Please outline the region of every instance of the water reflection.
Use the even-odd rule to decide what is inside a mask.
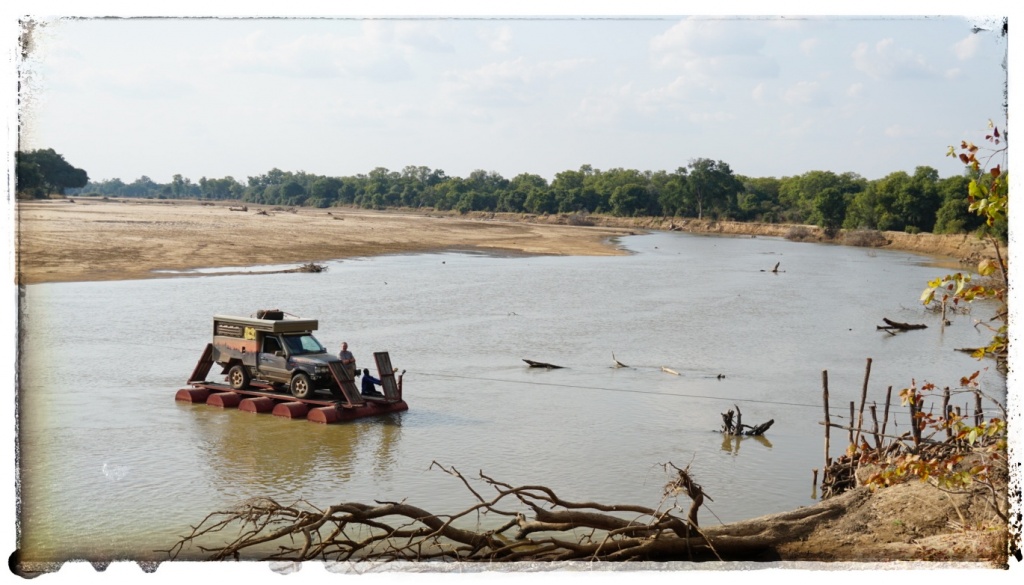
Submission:
[[[729,435],[723,433],[723,437],[721,447],[722,450],[735,456],[739,454],[741,443],[748,440],[752,440],[766,448],[771,449],[773,445],[764,435],[749,436]]]
[[[393,413],[380,418],[365,422],[367,432],[363,440],[365,444],[374,445],[373,454],[372,474],[375,480],[381,482],[388,482],[392,479],[394,469],[397,465],[397,454],[402,432],[402,413]]]
[[[332,487],[343,486],[356,476],[361,453],[368,453],[373,461],[373,475],[385,480],[396,461],[396,453],[401,439],[400,415],[389,415],[388,420],[370,424],[360,421],[328,425],[315,424],[302,420],[287,419],[266,414],[256,414],[201,405],[180,404],[179,409],[194,411],[188,419],[191,442],[199,453],[197,459],[206,467],[202,473],[213,487],[244,486],[244,492],[274,493],[313,485],[328,478]]]

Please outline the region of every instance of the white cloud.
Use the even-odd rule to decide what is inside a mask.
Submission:
[[[446,88],[450,96],[459,100],[479,101],[493,103],[525,103],[534,101],[544,93],[547,81],[561,77],[580,67],[590,61],[583,59],[568,59],[535,63],[531,63],[522,57],[511,60],[489,63],[472,70],[447,72],[444,76]]]
[[[896,124],[886,127],[884,131],[885,136],[891,138],[903,138],[915,135],[917,133],[905,126]]]
[[[953,45],[953,49],[956,56],[960,61],[965,61],[974,57],[978,50],[980,41],[978,34],[971,34]]]
[[[801,81],[790,87],[784,92],[783,97],[786,102],[792,105],[801,106],[823,105],[828,102],[827,95],[819,83],[815,81]]]
[[[820,44],[820,40],[816,38],[810,38],[806,39],[800,43],[800,50],[806,55],[810,55]]]
[[[765,97],[766,88],[764,83],[759,83],[754,88],[751,93],[751,97],[757,101],[763,101]]]
[[[453,48],[427,23],[404,21],[389,22],[366,20],[361,23],[355,34],[336,32],[307,33],[292,36],[285,32],[272,35],[265,28],[254,31],[239,42],[225,46],[223,60],[225,69],[250,73],[254,72],[289,77],[323,77],[356,76],[390,81],[411,77],[414,72],[409,60],[416,54],[450,52]]]
[[[703,111],[699,112],[692,112],[687,115],[687,120],[693,123],[702,125],[726,123],[738,119],[735,113],[723,111]]]
[[[480,33],[480,38],[484,40],[493,51],[501,53],[510,52],[513,35],[511,27],[507,26],[502,26],[495,29],[488,28]]]
[[[891,37],[877,42],[872,46],[865,42],[859,43],[851,56],[857,69],[876,79],[889,79],[901,77],[921,77],[932,76],[936,74],[932,67],[928,64],[923,56],[910,50],[897,46],[895,41]]]
[[[848,88],[846,92],[847,96],[852,97],[858,97],[862,95],[864,89],[864,85],[859,82],[851,84]]]
[[[683,70],[709,79],[724,76],[753,77],[775,77],[778,72],[778,63],[762,54],[765,41],[763,33],[741,21],[690,19],[678,23],[663,33],[654,37],[649,45],[655,66]]]

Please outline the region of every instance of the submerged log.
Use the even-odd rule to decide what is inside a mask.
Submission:
[[[912,324],[897,322],[891,320],[887,318],[883,318],[883,320],[886,324],[886,326],[877,326],[877,330],[885,330],[889,331],[894,330],[902,331],[911,330],[923,329],[927,328],[927,325],[921,324]]]
[[[548,363],[534,361],[526,359],[522,359],[532,368],[560,369],[564,367]]]

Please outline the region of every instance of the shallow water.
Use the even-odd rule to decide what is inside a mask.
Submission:
[[[712,499],[701,512],[702,524],[726,523],[814,503],[811,470],[823,464],[822,370],[828,370],[833,419],[846,424],[849,400],[859,400],[867,358],[872,358],[869,400],[882,405],[888,385],[895,394],[914,380],[955,387],[961,377],[987,365],[953,349],[981,345],[988,335],[973,327],[973,315],[956,316],[946,329],[916,301],[927,280],[947,271],[928,265],[928,258],[904,253],[789,242],[784,240],[657,233],[619,240],[633,254],[619,257],[505,257],[459,253],[393,256],[331,262],[327,273],[190,276],[149,280],[28,285],[24,291],[20,400],[21,546],[26,561],[98,558],[165,559],[163,551],[208,513],[259,495],[328,505],[345,501],[402,500],[438,513],[458,512],[474,501],[458,480],[430,467],[433,460],[474,477],[478,471],[513,485],[545,484],[569,500],[659,506],[666,478],[664,463],[686,466]],[[372,351],[388,350],[403,379],[409,412],[333,426],[174,402],[210,336],[212,314],[247,314],[273,307],[321,322],[317,337],[334,353],[347,340],[362,367],[372,367]],[[722,439],[721,414],[738,405],[747,424],[776,421],[764,438]],[[892,336],[874,329],[884,318],[929,324],[929,329]],[[1005,397],[1005,380],[986,370],[981,377],[991,393]],[[528,369],[522,358],[564,365],[558,370]],[[907,429],[905,411],[896,405],[898,429]],[[844,447],[833,431],[833,456]],[[613,368],[612,354],[628,368]]]

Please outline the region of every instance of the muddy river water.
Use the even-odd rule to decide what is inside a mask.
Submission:
[[[430,467],[434,461],[474,476],[479,471],[512,485],[546,484],[567,500],[659,506],[666,478],[664,463],[686,466],[712,499],[701,513],[702,523],[730,522],[814,503],[811,473],[823,460],[822,370],[828,370],[833,420],[847,422],[849,401],[859,399],[867,358],[873,359],[868,401],[883,403],[887,386],[896,393],[914,380],[956,387],[960,378],[988,365],[954,349],[982,344],[988,336],[973,322],[992,313],[981,306],[944,327],[916,301],[927,280],[948,272],[913,254],[791,242],[780,239],[657,233],[620,239],[630,255],[614,257],[539,257],[446,253],[334,261],[320,274],[191,275],[147,280],[29,285],[24,292],[18,406],[22,553],[29,561],[120,558],[166,560],[165,550],[209,512],[226,509],[250,497],[269,496],[286,503],[302,497],[317,505],[402,499],[436,513],[460,512],[474,501],[458,480]],[[332,426],[175,402],[211,333],[213,314],[249,315],[262,307],[319,319],[318,339],[334,353],[345,340],[362,366],[371,366],[373,351],[387,350],[403,377],[408,412]],[[721,414],[738,404],[747,423],[776,422],[763,438],[723,439]],[[928,329],[893,336],[875,329],[885,319],[928,324]],[[981,376],[988,392],[1005,397],[1005,379],[986,369]],[[565,366],[558,370],[530,369],[523,358]],[[907,428],[905,410],[896,406],[898,430]]]

